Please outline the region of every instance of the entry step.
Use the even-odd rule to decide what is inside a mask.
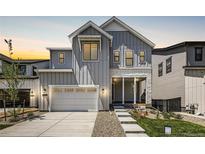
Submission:
[[[127,109],[114,109],[115,112],[127,112],[129,110]]]
[[[149,137],[147,134],[143,133],[126,133],[126,137]]]
[[[113,106],[114,109],[124,109],[124,106]]]
[[[143,128],[136,124],[121,124],[122,128],[123,128],[125,133],[144,133],[145,131]]]
[[[137,120],[135,120],[131,117],[118,117],[118,121],[119,120],[121,124],[123,124],[128,123],[126,124],[134,123],[135,125],[136,121]]]
[[[116,112],[116,115],[119,117],[131,117],[131,115],[127,112]]]

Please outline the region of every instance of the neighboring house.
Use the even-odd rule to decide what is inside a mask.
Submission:
[[[39,78],[36,72],[36,69],[41,68],[47,68],[48,66],[48,60],[14,60],[8,57],[1,54],[0,55],[0,101],[4,100],[4,98],[7,102],[7,106],[9,106],[13,105],[9,103],[9,98],[8,96],[3,89],[4,89],[8,88],[2,83],[5,83],[5,81],[2,75],[3,71],[4,68],[5,70],[6,65],[8,65],[14,62],[18,63],[19,67],[19,75],[23,77],[24,82],[22,86],[20,87],[18,96],[19,98],[16,103],[18,105],[22,105],[22,103],[25,99],[25,106],[28,107],[38,107],[39,101],[38,92],[39,94]],[[4,106],[2,105],[4,104],[0,103],[0,107]]]
[[[183,42],[166,48],[154,49],[152,53],[152,63],[153,69],[152,78],[152,93],[153,105],[161,110],[168,111],[181,111],[189,109],[193,104],[196,108],[196,113],[200,113],[205,114],[205,42],[195,41],[197,42]]]
[[[50,52],[50,58],[49,67],[46,69],[38,69],[40,84],[39,96],[40,98],[40,109],[43,110],[57,111],[76,110],[109,110],[111,104],[142,103],[151,104],[151,70],[152,66],[151,55],[154,45],[152,42],[120,20],[115,17],[113,17],[100,26],[97,25],[91,21],[88,22],[68,36],[72,43],[72,48],[47,48]]]

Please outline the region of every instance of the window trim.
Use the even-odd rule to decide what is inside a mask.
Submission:
[[[100,46],[100,42],[98,41],[83,41],[81,42],[82,56],[82,62],[99,62],[99,56]],[[97,59],[95,60],[89,59],[91,60],[85,60],[84,57],[84,50],[83,45],[85,44],[97,44]],[[90,48],[91,50],[91,45]],[[91,51],[90,54],[91,56]]]
[[[113,63],[120,63],[120,51],[118,50],[114,50],[113,53]],[[115,61],[115,57],[119,57],[119,61]],[[119,54],[119,56],[115,56],[115,52],[118,52]]]
[[[164,76],[163,75],[163,62],[162,62],[158,64],[158,77]],[[161,64],[161,74],[160,76],[160,71],[159,73],[160,69],[159,70],[160,66]]]
[[[58,55],[58,64],[62,65],[65,64],[65,52],[59,52]],[[61,58],[60,57],[60,54],[64,54],[63,55],[63,63],[60,63],[60,59],[62,58]]]
[[[203,61],[203,47],[195,47],[195,60],[196,62],[200,62]],[[196,59],[197,55],[196,57],[197,53],[197,51],[196,53],[197,49],[201,49],[201,59],[199,60]]]
[[[173,72],[172,71],[172,56],[166,59],[166,74]],[[168,65],[167,64],[170,59],[170,71],[168,71]]]
[[[133,50],[125,50],[125,58],[124,56],[125,60],[125,66],[128,67],[133,67],[134,65],[134,57]],[[132,54],[132,58],[126,58],[126,52],[131,52]],[[127,65],[127,59],[132,59],[132,65]]]

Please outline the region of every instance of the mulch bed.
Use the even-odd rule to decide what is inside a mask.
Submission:
[[[94,128],[93,132],[92,137],[125,137],[124,131],[123,130],[114,112],[106,112],[102,111],[104,112],[98,112],[97,118],[96,119]]]

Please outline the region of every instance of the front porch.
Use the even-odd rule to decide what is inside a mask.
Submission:
[[[122,105],[137,104],[137,103],[141,104],[145,104],[146,102],[146,77],[129,77],[123,76],[121,77],[112,77],[112,105]]]

